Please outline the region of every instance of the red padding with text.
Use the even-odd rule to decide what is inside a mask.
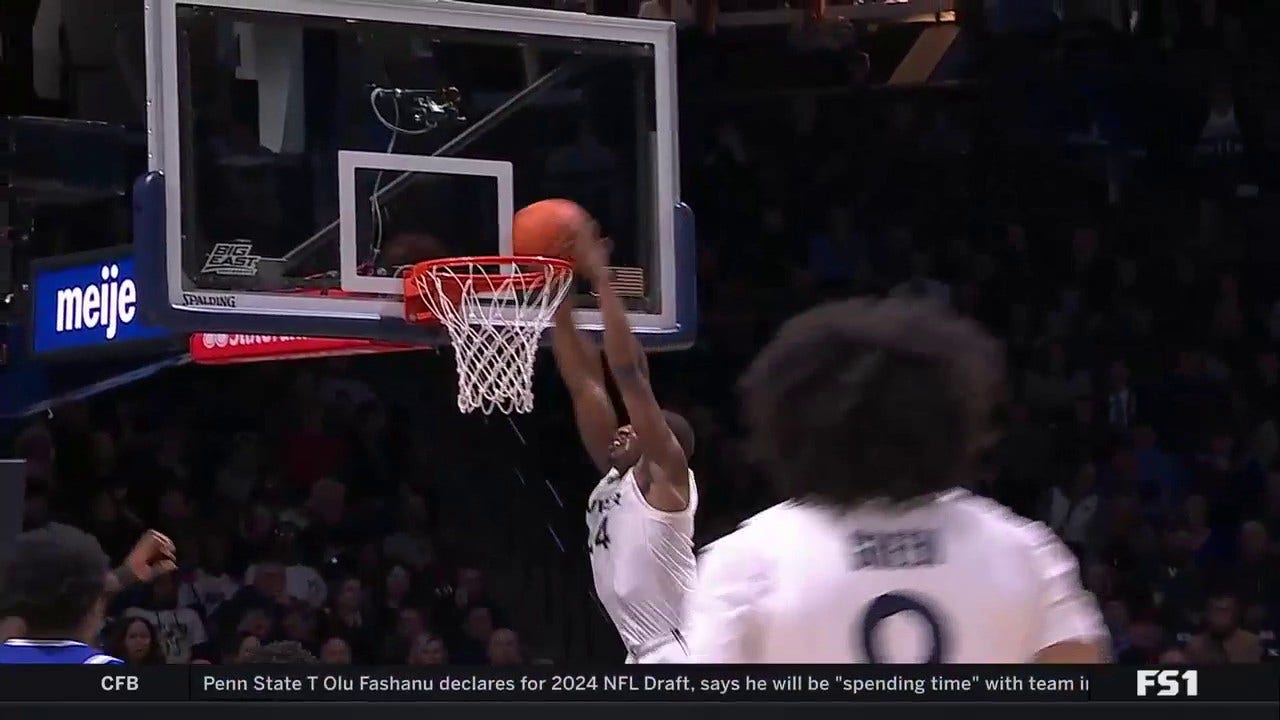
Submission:
[[[195,333],[190,338],[190,353],[193,361],[199,364],[223,364],[317,358],[407,351],[429,349],[422,346],[394,344],[361,339],[351,339],[211,333]]]

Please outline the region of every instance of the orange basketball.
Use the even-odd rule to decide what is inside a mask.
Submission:
[[[543,256],[563,258],[571,258],[573,234],[582,224],[591,220],[589,215],[582,207],[571,201],[563,199],[547,199],[525,206],[515,214],[512,225],[513,251],[515,255]]]

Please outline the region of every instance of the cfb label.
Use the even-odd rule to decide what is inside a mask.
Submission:
[[[101,689],[108,692],[118,692],[137,691],[139,688],[139,680],[137,676],[125,675],[108,675],[101,678],[100,685]]]

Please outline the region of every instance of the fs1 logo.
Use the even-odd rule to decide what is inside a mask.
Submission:
[[[1198,671],[1194,670],[1137,670],[1137,694],[1140,698],[1152,695],[1156,697],[1198,697]]]
[[[256,276],[261,256],[254,255],[252,244],[246,242],[216,243],[209,253],[201,270],[201,274],[210,274],[222,276],[245,277],[251,277]]]

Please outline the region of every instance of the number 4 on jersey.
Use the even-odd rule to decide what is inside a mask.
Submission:
[[[588,553],[592,552],[595,547],[601,547],[607,550],[610,544],[610,539],[608,533],[608,517],[604,517],[598,526],[592,541],[588,546]]]

